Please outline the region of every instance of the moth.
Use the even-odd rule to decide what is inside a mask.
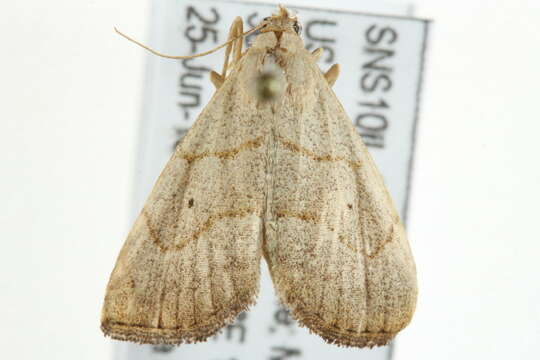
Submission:
[[[217,91],[176,149],[157,181],[121,250],[107,287],[101,318],[101,328],[105,334],[115,339],[152,344],[176,344],[200,342],[215,334],[255,303],[259,287],[261,257],[265,259],[278,297],[298,322],[328,342],[342,346],[369,347],[384,345],[409,323],[414,312],[417,295],[416,268],[403,226],[381,176],[360,137],[331,88],[340,70],[336,64],[323,74],[316,62],[323,51],[306,51],[301,38],[299,20],[281,5],[278,13],[266,18],[254,29],[244,33],[241,17],[233,22],[228,41],[216,49],[196,56],[203,56],[226,46],[223,73],[212,72],[210,77]],[[260,32],[246,51],[242,49],[243,37],[255,31]]]

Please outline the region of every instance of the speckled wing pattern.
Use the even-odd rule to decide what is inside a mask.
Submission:
[[[415,266],[402,224],[374,162],[343,108],[310,55],[300,43],[300,37],[283,35],[280,48],[275,54],[288,76],[288,92],[276,114],[273,134],[272,179],[267,195],[272,198],[268,212],[264,251],[278,296],[299,322],[328,341],[339,345],[363,347],[386,344],[395,334],[409,323],[415,308],[417,291]]]
[[[381,177],[359,136],[311,55],[296,34],[282,33],[279,40],[272,31],[259,35],[237,64],[182,141],[160,176],[122,249],[108,284],[102,315],[102,331],[115,339],[154,344],[176,344],[203,341],[221,329],[255,301],[259,285],[260,257],[265,256],[279,299],[290,309],[294,318],[327,341],[338,345],[363,347],[385,344],[410,322],[415,307],[417,290],[415,268],[403,227]],[[279,66],[285,89],[278,99],[263,101],[257,97],[254,85],[267,62]]]
[[[258,57],[246,56],[247,62],[244,72],[233,72],[215,95],[178,146],[156,183],[133,227],[120,253],[108,284],[102,314],[102,331],[115,339],[154,344],[176,344],[202,341],[214,334],[255,301],[259,286],[260,261],[262,249],[262,212],[266,187],[265,162],[266,119],[270,116],[264,109],[257,108],[257,102],[250,96],[246,83],[254,80],[247,77],[254,73]]]

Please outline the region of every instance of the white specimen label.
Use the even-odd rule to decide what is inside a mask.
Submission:
[[[303,26],[302,35],[307,49],[324,48],[324,53],[318,64],[324,72],[334,63],[340,63],[341,73],[333,88],[373,156],[384,178],[402,218],[406,221],[406,213],[418,112],[420,90],[428,25],[427,21],[404,16],[392,16],[288,6],[296,11]],[[391,353],[389,347],[364,350],[341,348],[327,344],[320,338],[297,326],[285,309],[279,306],[264,261],[262,261],[261,289],[257,304],[249,312],[241,314],[234,324],[227,327],[218,335],[205,343],[175,347],[161,347],[120,343],[116,344],[116,359],[240,360],[263,359],[273,360],[302,359],[387,359]],[[141,128],[132,218],[138,214],[157,177],[169,158],[178,140],[191,126],[215,90],[209,79],[209,70],[221,71],[224,56],[223,51],[205,57],[187,60],[171,60],[149,55],[144,100],[144,111]],[[165,0],[153,2],[153,21],[148,45],[164,53],[175,55],[187,55],[205,51],[227,40],[229,26],[237,15],[244,19],[245,30],[257,25],[262,19],[276,11],[276,5],[215,0]],[[403,15],[407,8],[395,5],[395,14]],[[376,1],[362,1],[368,12]],[[253,36],[246,38],[247,45]]]

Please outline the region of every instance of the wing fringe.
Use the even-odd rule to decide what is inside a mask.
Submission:
[[[160,328],[150,327],[133,324],[124,324],[113,321],[106,321],[101,324],[101,329],[106,336],[116,340],[130,341],[141,344],[164,345],[176,345],[197,343],[205,341],[210,337],[215,335],[226,326],[232,324],[239,314],[248,310],[251,306],[255,304],[259,289],[257,287],[253,293],[248,295],[243,298],[233,302],[233,306],[229,307],[224,311],[219,312],[213,317],[212,321],[202,325],[188,329],[178,328]]]
[[[395,336],[398,332],[372,332],[364,331],[360,332],[355,329],[343,329],[322,319],[319,315],[305,309],[299,300],[294,295],[294,291],[289,289],[285,290],[279,290],[281,286],[275,286],[281,302],[290,310],[291,316],[300,326],[306,328],[311,332],[323,338],[325,342],[342,347],[372,348],[376,346],[383,346],[388,344]]]

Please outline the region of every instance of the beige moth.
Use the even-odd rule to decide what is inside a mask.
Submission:
[[[259,287],[261,257],[265,259],[278,297],[298,322],[330,343],[343,346],[366,347],[385,344],[410,322],[416,305],[417,289],[415,265],[403,226],[381,176],[354,126],[331,88],[340,71],[336,64],[323,74],[316,62],[322,50],[310,52],[304,47],[297,18],[281,6],[278,13],[265,19],[253,30],[244,33],[241,19],[237,17],[231,28],[229,41],[204,55],[226,47],[223,71],[210,73],[217,91],[180,143],[159,177],[122,248],[107,286],[101,318],[101,328],[105,334],[115,339],[152,344],[178,344],[205,341],[255,303]],[[243,37],[255,31],[260,31],[246,51],[242,51]]]

